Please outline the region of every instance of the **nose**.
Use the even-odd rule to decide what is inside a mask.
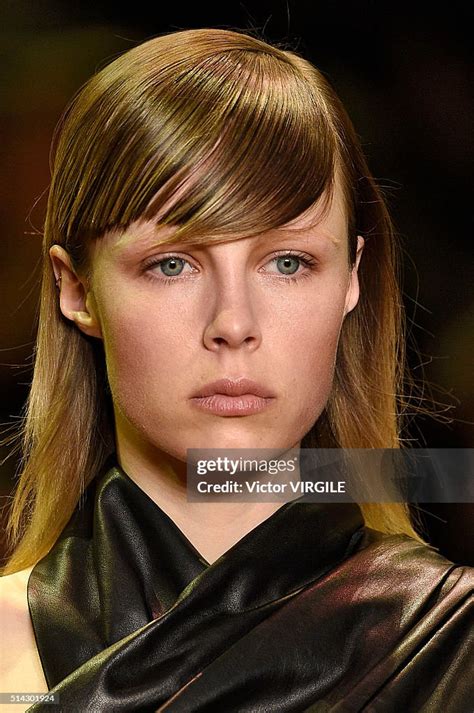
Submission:
[[[235,349],[243,348],[248,351],[253,351],[258,348],[261,341],[261,333],[257,318],[257,307],[251,288],[246,279],[245,275],[232,273],[228,271],[224,278],[220,280],[216,286],[212,308],[212,316],[207,325],[204,332],[204,343],[207,349],[215,352],[226,348]]]

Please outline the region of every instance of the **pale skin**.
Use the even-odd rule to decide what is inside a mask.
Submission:
[[[138,221],[122,235],[109,234],[95,244],[91,284],[74,272],[68,253],[58,244],[49,249],[55,277],[62,277],[59,297],[62,314],[90,337],[103,340],[115,417],[115,430],[118,460],[126,472],[172,519],[207,562],[212,563],[251,530],[282,506],[282,502],[188,502],[185,481],[187,448],[296,448],[324,409],[332,385],[337,346],[344,319],[359,300],[358,268],[364,245],[363,237],[357,236],[357,263],[349,267],[347,223],[341,188],[338,182],[330,208],[319,220],[319,212],[313,208],[287,226],[251,237],[218,244],[196,245],[184,243],[157,246],[152,243],[172,235],[171,227],[158,232],[154,224]],[[30,568],[3,578],[3,616],[13,620],[6,650],[23,651],[21,679],[14,655],[4,668],[2,690],[46,691],[26,603],[26,588]],[[224,376],[246,376],[271,388],[276,395],[271,405],[261,413],[235,417],[221,416],[197,411],[189,397],[202,385]],[[297,253],[286,272],[280,259],[286,252]],[[149,264],[174,257],[177,263]],[[306,266],[301,255],[313,262]],[[17,704],[12,710],[26,710]]]

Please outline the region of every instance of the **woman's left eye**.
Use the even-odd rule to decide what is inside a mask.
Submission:
[[[308,277],[317,265],[317,261],[307,253],[285,252],[270,259],[267,264],[275,263],[280,274],[269,273],[278,277],[287,278],[286,282],[295,282],[304,277]],[[146,276],[154,280],[158,279],[162,282],[169,283],[176,282],[179,277],[184,273],[184,264],[191,266],[187,260],[176,255],[172,255],[157,260],[155,259],[144,265]],[[307,269],[302,272],[301,271],[295,276],[302,263]],[[159,267],[161,275],[157,276],[156,267]],[[192,269],[187,271],[192,273]]]
[[[275,262],[279,271],[282,276],[289,276],[293,281],[302,277],[308,276],[309,272],[315,268],[317,261],[310,256],[304,253],[298,253],[288,252],[270,259],[270,262]],[[300,272],[297,278],[292,277],[298,270],[299,265],[302,264],[310,270],[307,270],[302,273]]]

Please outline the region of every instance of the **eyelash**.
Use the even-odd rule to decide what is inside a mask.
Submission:
[[[294,284],[300,282],[300,280],[311,276],[311,272],[314,272],[317,268],[319,262],[307,254],[294,251],[287,251],[280,254],[275,255],[270,261],[276,260],[280,258],[291,257],[297,258],[310,270],[297,276],[289,275],[285,277],[284,275],[278,276],[274,275],[277,279],[281,279],[285,282]],[[159,277],[153,276],[150,269],[173,258],[185,262],[189,262],[184,258],[182,258],[175,254],[171,254],[157,260],[153,259],[144,264],[144,276],[153,281],[157,280],[164,284],[168,284],[175,283],[181,279],[187,279],[179,276],[171,277],[163,275]]]

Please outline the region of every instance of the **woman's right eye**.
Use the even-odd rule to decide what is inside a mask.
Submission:
[[[166,276],[173,276],[181,273],[183,268],[184,263],[184,259],[175,257],[168,257],[157,262],[156,264],[159,265]],[[169,273],[165,272],[165,270],[169,270]]]
[[[177,256],[170,256],[157,259],[156,258],[145,264],[145,270],[144,274],[152,280],[171,283],[176,281],[174,278],[178,277],[183,273],[185,263],[189,265],[188,261]],[[159,275],[157,269],[153,269],[159,266]]]

